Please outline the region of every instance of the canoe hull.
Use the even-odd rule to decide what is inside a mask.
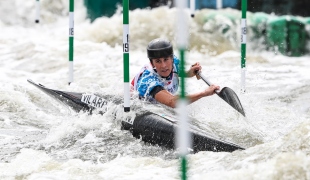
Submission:
[[[168,116],[160,115],[149,111],[145,111],[141,111],[136,113],[136,115],[133,120],[128,121],[125,117],[124,120],[122,118],[121,129],[130,131],[134,137],[140,138],[145,142],[163,147],[170,149],[175,149],[175,132],[177,128],[177,124],[175,119],[168,118]],[[220,140],[208,134],[192,129],[190,131],[192,142],[192,149],[194,153],[201,151],[228,152],[232,152],[236,150],[243,150],[244,148],[236,144]],[[27,81],[35,86],[53,98],[70,107],[77,112],[83,111],[87,111],[91,114],[95,107],[90,105],[92,101],[96,101],[93,99],[87,104],[85,100],[85,94],[83,93],[69,92],[50,89],[40,84],[38,84],[30,80]],[[110,100],[117,104],[121,104],[121,100],[109,97],[101,97],[95,96],[102,99],[99,99],[102,104],[106,101]],[[98,111],[103,113],[105,111]],[[98,102],[98,99],[95,100]]]

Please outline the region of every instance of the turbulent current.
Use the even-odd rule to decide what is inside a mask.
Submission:
[[[129,132],[121,130],[119,121],[114,120],[112,113],[88,115],[84,112],[77,113],[48,96],[27,82],[27,78],[54,89],[76,92],[104,93],[123,97],[123,65],[122,36],[123,29],[121,8],[111,18],[103,17],[97,19],[92,23],[87,19],[86,10],[81,1],[77,1],[75,6],[74,37],[74,82],[68,87],[68,30],[69,26],[68,9],[68,0],[51,0],[41,1],[41,19],[39,24],[35,24],[35,1],[25,0],[0,1],[0,165],[0,179],[168,179],[179,179],[179,163],[177,151],[166,149],[145,143],[139,139],[134,138]],[[220,15],[209,21],[204,21],[207,15],[217,11],[208,9],[196,11],[195,19],[188,16],[189,26],[189,46],[186,55],[186,68],[198,61],[202,66],[202,73],[214,83],[222,87],[229,87],[236,92],[245,110],[246,118],[242,116],[216,95],[203,98],[187,107],[188,115],[194,118],[193,122],[202,130],[211,132],[220,138],[244,146],[246,150],[231,153],[221,152],[202,152],[188,155],[189,165],[188,173],[189,179],[236,179],[296,179],[310,179],[310,90],[309,55],[298,57],[286,57],[277,52],[265,51],[266,47],[258,41],[248,39],[246,65],[246,93],[240,93],[241,76],[240,59],[240,11],[228,9],[218,11],[236,18],[235,22]],[[169,38],[175,46],[176,18],[176,9],[164,7],[152,9],[138,9],[130,12],[130,78],[134,77],[141,67],[148,62],[146,55],[146,46],[148,42],[157,37]],[[204,90],[208,86],[201,80],[193,78],[187,80],[186,90],[188,94]],[[119,107],[111,104],[107,112],[115,112]],[[175,56],[179,53],[175,48]]]

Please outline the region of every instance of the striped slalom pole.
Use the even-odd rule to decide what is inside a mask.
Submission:
[[[197,0],[190,0],[190,7],[191,13],[191,17],[194,17],[195,15],[195,1]]]
[[[74,52],[73,54],[74,38],[74,0],[68,0],[70,1],[69,4],[69,79],[68,84],[70,85],[73,81],[73,58]]]
[[[243,94],[246,90],[245,84],[246,68],[246,41],[247,27],[246,20],[247,4],[247,0],[242,0],[242,11],[241,28],[241,91]]]
[[[216,0],[216,9],[222,9],[223,5],[223,0]]]
[[[188,154],[188,150],[191,146],[190,136],[189,131],[189,125],[186,106],[189,104],[185,95],[185,78],[186,74],[184,69],[185,63],[185,51],[188,44],[188,30],[187,15],[185,9],[187,4],[187,0],[176,0],[176,4],[178,9],[177,19],[176,24],[177,22],[177,46],[179,50],[180,54],[180,75],[181,79],[180,83],[181,89],[180,99],[178,101],[178,117],[179,115],[177,134],[176,133],[177,145],[179,151],[181,170],[181,180],[187,180],[187,159],[186,155]]]
[[[129,0],[123,0],[123,60],[124,78],[124,112],[129,112],[130,110],[130,93],[129,74]]]
[[[39,23],[40,19],[40,4],[39,0],[36,0],[36,14],[35,23]]]

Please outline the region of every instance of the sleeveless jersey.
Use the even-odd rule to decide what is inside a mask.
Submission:
[[[150,100],[154,100],[150,95],[150,93],[156,85],[157,86],[161,86],[166,90],[171,93],[174,94],[177,92],[179,84],[178,73],[179,75],[179,62],[180,62],[178,58],[174,56],[173,59],[173,70],[172,68],[173,73],[167,78],[162,77],[155,71],[150,63],[144,66],[131,82],[132,89],[138,91],[139,95],[139,97],[142,97]]]

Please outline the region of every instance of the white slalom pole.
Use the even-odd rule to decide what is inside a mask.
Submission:
[[[38,0],[36,0],[36,14],[35,23],[39,23],[40,19],[40,1]]]
[[[222,0],[216,0],[216,8],[218,9],[222,9],[223,7]]]
[[[187,0],[175,0],[178,9],[177,10],[178,14],[177,15],[177,22],[176,20],[177,26],[177,46],[180,52],[180,75],[181,79],[180,83],[181,89],[180,100],[179,98],[177,106],[178,114],[178,127],[176,133],[176,143],[179,150],[179,154],[181,162],[181,180],[187,180],[187,160],[188,148],[191,148],[191,138],[189,132],[189,119],[187,115],[187,109],[188,101],[185,95],[185,78],[186,74],[184,69],[185,63],[185,51],[187,47],[188,43],[188,24],[187,19],[188,21],[187,15],[185,11],[187,4]]]
[[[190,0],[190,7],[191,13],[191,17],[194,17],[195,15],[195,1],[197,0]]]

